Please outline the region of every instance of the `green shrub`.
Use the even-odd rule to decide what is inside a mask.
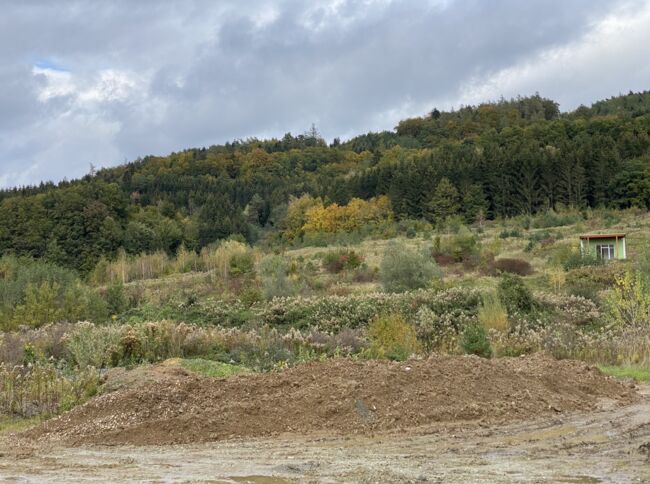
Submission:
[[[128,300],[126,296],[123,283],[120,281],[116,281],[108,287],[106,294],[106,301],[110,315],[119,315],[128,309]]]
[[[260,289],[256,287],[252,286],[247,286],[240,292],[239,297],[240,300],[244,305],[249,307],[264,300],[264,295]]]
[[[370,342],[370,346],[366,352],[367,356],[374,358],[386,358],[399,361],[403,361],[418,351],[419,347],[415,330],[413,326],[407,323],[401,315],[397,314],[389,314],[376,317],[370,324],[368,328],[368,337]]]
[[[546,228],[570,225],[574,224],[583,220],[583,218],[580,213],[575,212],[559,214],[552,210],[550,210],[542,214],[534,217],[531,224],[533,228]]]
[[[549,231],[542,231],[540,232],[535,232],[530,234],[528,238],[528,243],[524,250],[528,252],[531,251],[538,245],[549,245],[555,240],[552,235]]]
[[[254,271],[255,263],[255,259],[253,253],[250,251],[239,253],[234,253],[231,257],[229,263],[230,269],[230,273],[234,276],[250,274]]]
[[[417,252],[400,243],[391,243],[386,250],[380,265],[379,276],[383,287],[386,292],[401,292],[428,287],[434,279],[441,279],[442,273],[435,263],[428,255]]]
[[[523,280],[518,276],[504,275],[499,283],[497,292],[499,299],[506,309],[509,315],[513,315],[517,313],[529,313],[534,309],[535,305],[531,292],[526,286]]]
[[[39,327],[50,322],[71,321],[86,319],[97,321],[106,319],[107,315],[106,305],[96,291],[83,284],[75,272],[41,260],[3,256],[0,260],[0,330],[10,331],[21,325]]]
[[[564,290],[566,294],[581,297],[595,302],[599,301],[599,287],[595,283],[588,281],[583,282],[570,282],[565,285]]]
[[[599,289],[608,289],[612,287],[620,277],[625,276],[625,268],[624,264],[612,263],[608,264],[582,267],[570,270],[566,275],[566,283],[569,285],[574,284],[578,285],[587,283],[595,285]]]
[[[607,301],[610,312],[610,316],[614,324],[622,326],[650,325],[650,287],[647,285],[639,272],[627,271],[623,277],[617,278],[615,287],[609,296]]]
[[[603,259],[599,258],[594,255],[590,254],[582,254],[578,251],[573,251],[563,260],[562,265],[565,271],[569,271],[575,269],[586,267],[590,267],[597,266],[605,264],[604,263]]]
[[[477,355],[482,357],[489,358],[492,356],[492,350],[486,329],[481,324],[471,324],[466,326],[462,334],[461,343],[461,347],[466,354],[470,354]]]
[[[437,236],[434,242],[432,253],[437,260],[446,261],[462,262],[473,261],[477,258],[480,251],[479,239],[466,227],[462,225],[456,233],[444,239]]]
[[[518,238],[523,237],[521,233],[518,229],[514,229],[510,230],[504,229],[499,234],[499,238],[504,239],[510,238],[510,237],[514,238]]]

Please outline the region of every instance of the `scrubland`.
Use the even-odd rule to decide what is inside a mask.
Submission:
[[[103,262],[85,279],[51,264],[6,256],[0,260],[2,293],[0,351],[0,411],[12,425],[17,418],[49,417],[69,409],[99,392],[104,374],[109,368],[134,366],[177,358],[222,364],[255,372],[275,371],[307,361],[337,357],[402,360],[435,354],[474,354],[491,359],[542,352],[559,359],[580,359],[613,374],[642,374],[650,368],[650,215],[642,211],[547,212],[547,214],[487,222],[469,227],[454,219],[436,229],[425,223],[391,225],[362,238],[326,235],[319,241],[312,237],[313,246],[249,246],[239,240],[228,240],[197,253],[181,249],[175,258],[164,254],[122,255],[113,262]],[[627,232],[628,260],[604,262],[579,255],[578,234],[599,231]],[[210,366],[189,363],[187,367],[200,373]],[[631,373],[618,368],[635,368]]]

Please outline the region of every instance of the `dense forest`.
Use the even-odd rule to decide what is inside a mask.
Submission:
[[[346,230],[361,223],[392,219],[423,219],[435,225],[455,215],[468,222],[569,208],[605,207],[622,208],[634,206],[650,208],[650,91],[616,97],[561,114],[557,103],[537,95],[464,107],[447,113],[434,109],[424,117],[402,120],[393,131],[365,134],[344,142],[337,139],[328,145],[314,128],[302,135],[286,134],[282,139],[237,141],[207,148],[190,149],[165,156],[149,156],[118,167],[93,172],[79,180],[0,191],[0,254],[37,257],[88,273],[101,258],[114,258],[121,249],[132,254],[164,250],[171,254],[182,246],[193,251],[235,234],[253,242],[262,236],[283,242],[304,236],[303,225],[316,230]]]

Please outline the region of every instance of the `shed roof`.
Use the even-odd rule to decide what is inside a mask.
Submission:
[[[580,235],[580,239],[600,239],[621,238],[625,238],[626,234],[624,233],[612,233],[610,234],[590,234]]]

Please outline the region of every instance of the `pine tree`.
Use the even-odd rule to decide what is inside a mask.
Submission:
[[[482,187],[478,184],[473,184],[468,186],[467,186],[463,192],[462,201],[462,209],[464,217],[467,223],[476,223],[480,217],[484,219],[487,211],[487,201]]]
[[[459,196],[458,191],[448,178],[443,177],[436,187],[431,199],[427,205],[427,214],[429,219],[437,224],[444,222],[446,218],[459,213]]]

